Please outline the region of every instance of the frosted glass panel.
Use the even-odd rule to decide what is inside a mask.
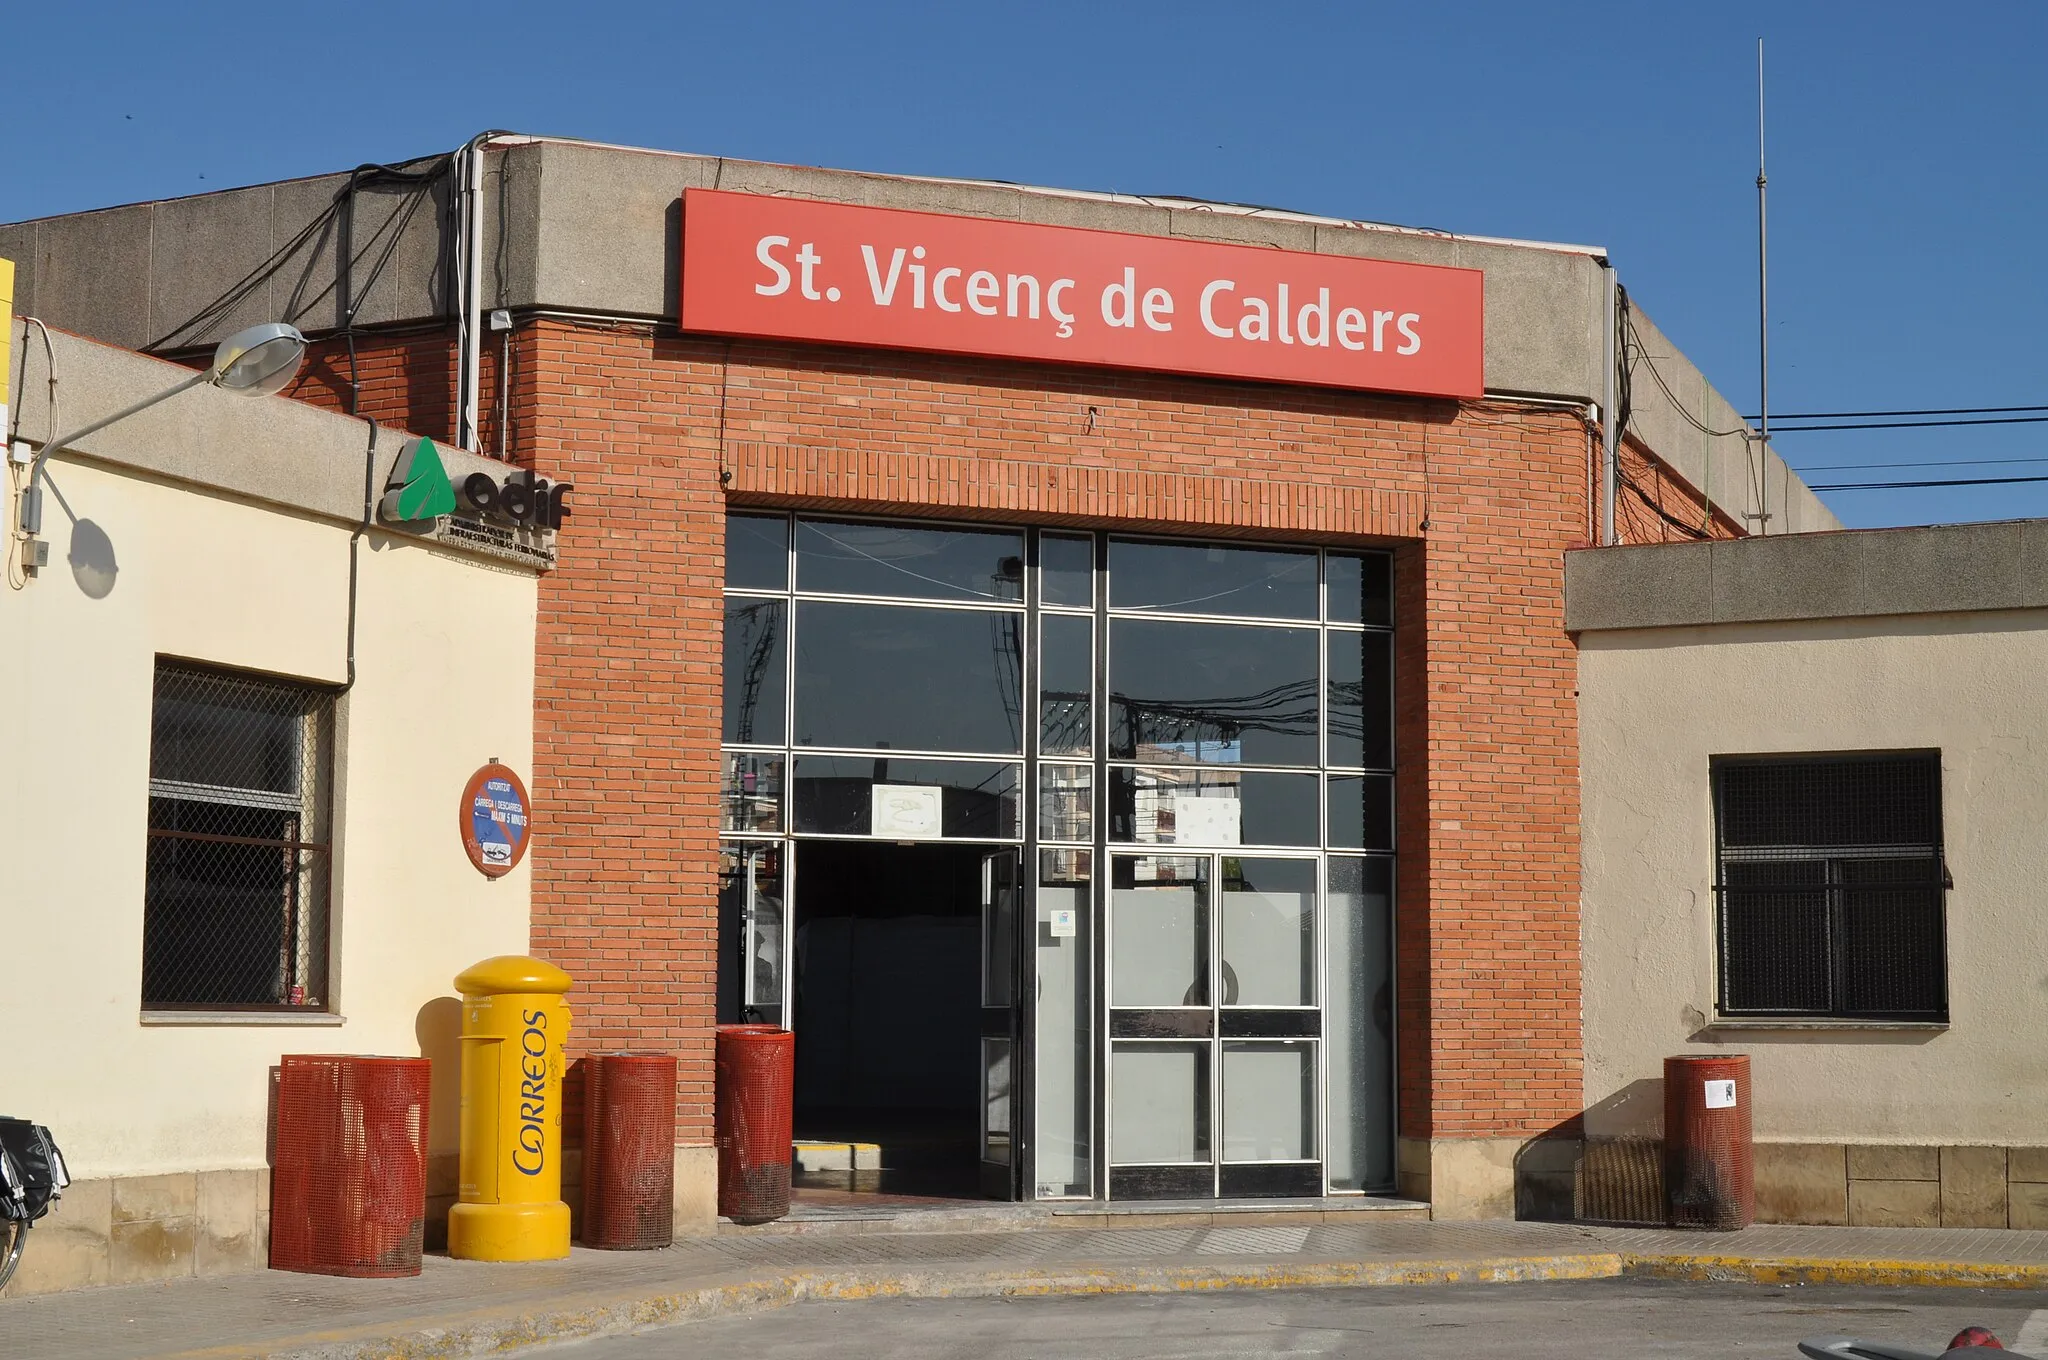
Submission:
[[[1113,1046],[1111,1062],[1112,1099],[1111,1150],[1117,1164],[1201,1163],[1209,1160],[1208,1117],[1208,1043],[1119,1043]]]
[[[1278,1007],[1313,1005],[1315,998],[1315,862],[1308,860],[1225,858],[1222,903],[1223,1005]]]
[[[1116,860],[1110,900],[1113,957],[1111,1004],[1118,1007],[1175,1007],[1208,1005],[1207,858],[1120,857]]]
[[[1329,889],[1326,906],[1330,961],[1324,1032],[1328,1046],[1328,1176],[1332,1189],[1369,1190],[1390,1187],[1395,1179],[1393,1113],[1392,1038],[1393,1023],[1390,967],[1392,862],[1388,860],[1332,856],[1328,866]]]
[[[1223,1160],[1227,1162],[1307,1160],[1315,1158],[1314,1119],[1314,1049],[1312,1044],[1224,1043],[1222,1047],[1223,1127]]]
[[[1091,1195],[1091,1155],[1089,954],[1092,929],[1089,907],[1089,852],[1084,850],[1041,850],[1035,902],[1037,985],[1035,1070],[1036,1094],[1035,1191],[1039,1198]]]
[[[1013,1044],[1007,1038],[984,1038],[982,1042],[984,1079],[983,1084],[984,1115],[982,1160],[1008,1164],[1012,1156],[1011,1120],[1012,1116]]]

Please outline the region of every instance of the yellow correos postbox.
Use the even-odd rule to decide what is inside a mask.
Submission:
[[[571,1213],[561,1198],[561,1114],[563,1050],[572,1017],[563,995],[573,983],[568,973],[544,961],[524,956],[499,956],[474,965],[454,980],[465,1002],[461,1049],[460,1172],[459,1202],[451,1208],[448,1227],[449,1255],[460,1259],[506,1261],[557,1259],[570,1255]]]

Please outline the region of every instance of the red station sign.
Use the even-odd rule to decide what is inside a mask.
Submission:
[[[1184,373],[1453,398],[1483,396],[1483,276],[1481,271],[697,189],[684,194],[680,323],[685,331]]]

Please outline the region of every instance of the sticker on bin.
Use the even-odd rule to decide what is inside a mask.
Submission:
[[[1712,1109],[1734,1108],[1737,1104],[1736,1093],[1736,1082],[1730,1078],[1721,1080],[1709,1080],[1704,1082],[1704,1100],[1705,1108]]]

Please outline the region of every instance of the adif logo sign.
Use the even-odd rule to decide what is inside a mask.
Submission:
[[[525,469],[510,469],[501,477],[485,471],[472,472],[457,486],[451,480],[436,445],[423,436],[402,449],[379,507],[379,517],[390,524],[413,525],[462,511],[530,528],[557,530],[569,513],[568,497],[574,486],[568,483],[552,483]]]

